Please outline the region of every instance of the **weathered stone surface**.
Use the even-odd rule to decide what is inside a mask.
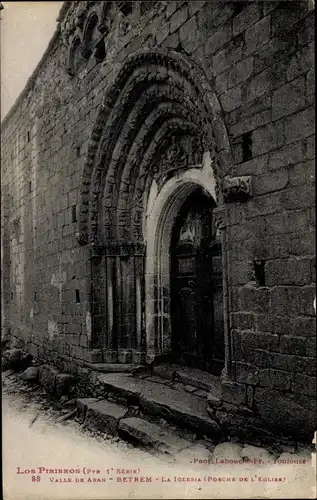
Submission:
[[[191,447],[191,443],[177,436],[170,431],[163,428],[158,425],[149,422],[143,419],[136,417],[130,417],[128,418],[123,418],[119,423],[118,431],[120,436],[127,438],[144,446],[155,448],[157,451],[170,454],[174,454],[185,448]]]
[[[245,30],[250,26],[257,22],[260,18],[260,10],[259,5],[255,4],[249,4],[246,9],[245,9],[234,18],[233,23],[233,31],[234,37],[240,33]]]
[[[22,378],[27,381],[33,382],[37,382],[39,377],[39,368],[37,367],[33,367],[29,366],[22,374]]]
[[[314,412],[305,408],[290,395],[284,394],[278,391],[256,388],[255,401],[259,415],[263,420],[264,424],[276,432],[283,432],[286,436],[291,434],[299,439],[307,440],[311,443],[314,432],[316,423],[316,417]],[[305,418],[303,420],[303,414],[305,414]]]
[[[128,375],[110,374],[98,376],[106,391],[113,394],[124,397],[127,402],[138,405],[145,414],[158,416],[170,422],[200,433],[214,436],[220,434],[220,429],[217,423],[209,418],[206,409],[206,401],[192,394],[169,388],[169,387],[145,380],[139,380]]]
[[[305,82],[304,78],[299,78],[285,85],[279,89],[273,92],[272,107],[272,119],[276,120],[284,116],[289,115],[302,108],[305,106]]]
[[[305,156],[305,147],[304,142],[301,141],[288,145],[275,151],[270,153],[268,163],[268,170],[274,170],[279,169],[282,167],[288,167],[289,165],[297,163],[304,160]]]
[[[223,93],[220,98],[223,109],[227,112],[237,108],[241,105],[242,99],[241,89],[240,87],[236,87],[234,88],[229,90]]]
[[[221,390],[219,377],[213,375],[205,371],[187,367],[188,368],[182,367],[184,368],[176,370],[176,378],[184,384],[188,384],[197,388],[207,391],[211,391],[215,396],[220,394]]]
[[[55,388],[55,382],[56,378],[59,373],[58,370],[48,365],[43,365],[40,367],[39,374],[39,380],[40,384],[44,386],[49,392],[54,392]]]
[[[255,156],[260,155],[266,153],[283,145],[284,139],[283,124],[280,122],[276,122],[273,124],[269,124],[259,128],[254,131],[252,135],[253,151]],[[298,135],[294,135],[294,137],[298,138]]]
[[[246,53],[248,54],[253,53],[257,49],[268,42],[270,38],[270,23],[271,21],[270,16],[266,16],[246,30],[245,34],[246,46]]]
[[[311,135],[315,132],[314,126],[315,120],[315,110],[312,108],[307,108],[287,118],[285,122],[285,137],[286,143],[290,143],[296,141],[301,138],[307,137]]]
[[[308,259],[275,259],[277,260],[267,261],[265,265],[266,281],[267,286],[274,286],[280,284],[292,284],[296,285],[307,284],[311,281],[310,262]]]
[[[160,364],[158,365],[153,367],[153,374],[157,375],[161,377],[172,381],[175,377],[175,374],[179,366],[175,364]]]
[[[95,430],[108,433],[114,436],[118,435],[117,434],[118,426],[120,419],[124,418],[128,410],[116,404],[109,402],[105,400],[99,401],[86,401],[85,403],[87,408],[86,413],[85,426],[91,430]]]
[[[274,192],[276,191],[280,191],[286,187],[289,181],[289,175],[286,169],[281,168],[281,169],[275,171],[265,175],[254,177],[252,185],[254,195],[261,195]]]

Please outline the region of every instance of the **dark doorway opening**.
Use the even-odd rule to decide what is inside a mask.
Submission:
[[[196,367],[218,375],[224,366],[224,330],[223,307],[222,270],[222,258],[220,238],[213,218],[214,201],[200,186],[185,201],[174,224],[171,243],[171,307],[172,329],[172,350],[174,360],[181,364]]]

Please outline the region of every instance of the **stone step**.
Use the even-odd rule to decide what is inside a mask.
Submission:
[[[77,414],[78,416],[84,424],[84,426],[90,430],[104,432],[113,436],[118,436],[118,427],[120,420],[128,414],[128,408],[117,405],[106,400],[99,400],[92,398],[83,398],[77,400]]]
[[[136,378],[128,374],[101,374],[97,376],[104,389],[104,394],[109,396],[120,402],[120,404],[138,406],[140,410],[145,416],[159,418],[163,419],[169,423],[203,436],[205,435],[213,439],[220,436],[221,432],[220,428],[217,422],[210,417],[207,412],[207,401],[195,395],[147,380]]]
[[[119,423],[118,433],[120,437],[134,444],[137,444],[147,448],[153,448],[159,452],[172,455],[176,454],[185,449],[192,447],[193,443],[178,436],[169,429],[163,428],[156,424],[147,421],[139,417],[131,417],[129,418],[123,418]]]
[[[212,391],[214,395],[218,397],[221,393],[220,377],[205,371],[194,368],[181,366],[182,365],[163,363],[153,367],[153,375],[175,382],[180,382],[187,386],[191,386],[204,391]]]
[[[193,368],[186,367],[182,369],[176,371],[176,380],[181,382],[186,385],[190,385],[206,391],[211,391],[213,395],[219,397],[221,394],[221,388],[220,377],[216,376],[204,371]]]

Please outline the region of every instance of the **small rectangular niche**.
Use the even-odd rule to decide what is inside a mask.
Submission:
[[[76,289],[75,292],[75,298],[76,304],[79,304],[81,302],[80,299],[80,290]]]
[[[30,140],[30,131],[27,131],[27,141],[29,144]]]
[[[243,162],[245,162],[251,159],[252,159],[252,137],[251,132],[249,132],[242,135],[242,150]]]
[[[77,221],[77,208],[75,204],[73,207],[72,205],[72,223],[78,222]]]
[[[34,293],[33,300],[36,301],[37,301],[37,293],[35,290]]]
[[[32,191],[32,183],[30,180],[28,184],[29,192],[30,194]]]
[[[254,260],[254,269],[255,279],[258,286],[265,286],[265,261],[263,260]]]

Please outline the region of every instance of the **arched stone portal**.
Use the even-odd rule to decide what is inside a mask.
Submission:
[[[147,361],[151,363],[157,356],[172,354],[172,326],[171,303],[171,243],[174,224],[185,201],[200,186],[211,198],[217,204],[216,185],[216,180],[209,152],[205,152],[202,165],[197,165],[179,173],[165,183],[160,192],[154,179],[152,184],[147,207],[144,232],[146,244],[145,279],[145,302]]]
[[[222,119],[220,106],[203,73],[192,61],[175,51],[155,49],[139,52],[128,58],[109,89],[100,110],[92,135],[83,174],[78,240],[80,244],[89,244],[91,259],[91,280],[87,285],[90,295],[92,327],[92,347],[102,350],[104,361],[125,362],[151,360],[156,353],[168,351],[168,334],[164,335],[164,322],[155,323],[152,319],[151,300],[155,302],[151,289],[150,276],[164,280],[167,269],[161,270],[163,235],[173,220],[172,215],[197,184],[205,188],[218,203],[223,203],[220,188],[224,176],[231,173],[232,163],[228,136]],[[148,220],[158,217],[154,235]],[[151,203],[155,205],[149,219]],[[155,254],[154,258],[151,271],[151,256]],[[164,290],[160,284],[158,290]]]

